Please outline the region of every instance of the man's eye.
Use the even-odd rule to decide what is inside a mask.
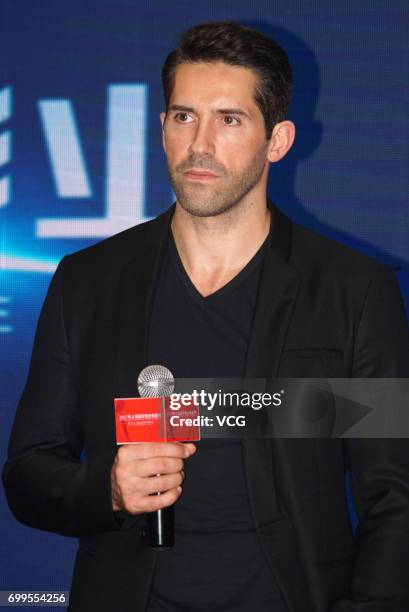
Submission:
[[[191,118],[189,114],[185,112],[180,112],[176,114],[175,117],[177,120],[178,121],[182,123],[188,123]]]
[[[236,118],[232,116],[228,115],[225,115],[223,119],[225,124],[230,126],[239,125],[240,123],[240,121]]]

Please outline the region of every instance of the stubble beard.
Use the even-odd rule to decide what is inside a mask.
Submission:
[[[257,184],[260,180],[263,172],[266,160],[266,145],[260,148],[246,168],[239,174],[229,172],[220,164],[215,162],[207,156],[199,158],[196,154],[191,156],[182,162],[174,169],[169,168],[170,178],[177,200],[184,210],[194,216],[201,217],[209,217],[221,215],[238,207],[245,197]],[[220,177],[214,180],[218,184],[214,187],[211,183],[189,182],[184,175],[186,171],[193,167],[214,172]]]

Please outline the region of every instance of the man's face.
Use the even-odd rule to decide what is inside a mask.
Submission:
[[[266,182],[268,167],[267,155],[269,142],[266,138],[263,117],[254,100],[256,77],[249,69],[218,63],[183,64],[176,69],[174,85],[167,114],[161,113],[164,145],[172,184],[178,201],[187,212],[202,217],[219,215],[240,203],[246,194],[260,187],[261,182]]]

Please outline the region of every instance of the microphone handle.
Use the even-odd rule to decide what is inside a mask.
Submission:
[[[157,551],[163,551],[171,549],[174,545],[174,507],[173,505],[147,514],[147,522],[150,546]]]

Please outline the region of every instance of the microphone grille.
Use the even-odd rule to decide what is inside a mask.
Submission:
[[[140,373],[138,377],[137,383],[139,395],[146,398],[152,397],[168,397],[173,393],[175,381],[173,375],[169,369],[161,365],[151,365],[144,368]]]

